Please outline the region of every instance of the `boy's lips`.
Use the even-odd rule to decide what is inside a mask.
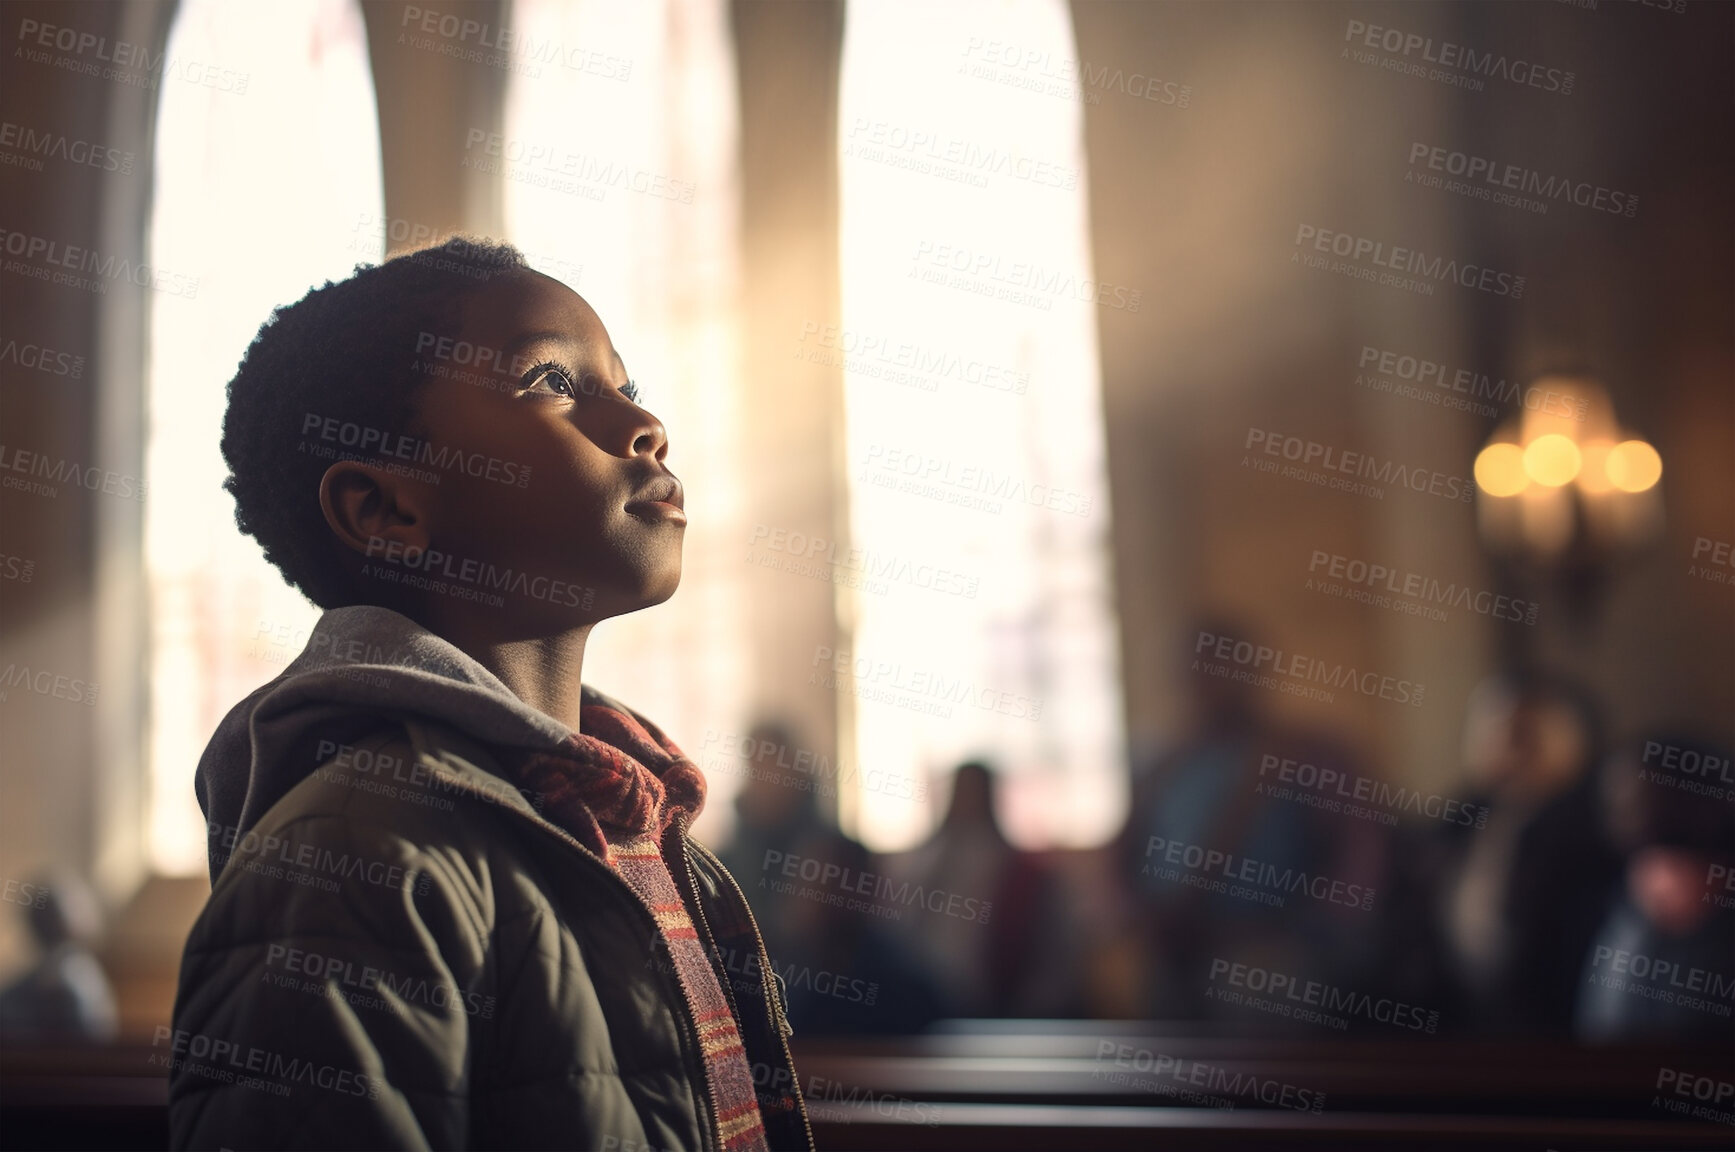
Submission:
[[[656,480],[649,484],[624,505],[624,509],[630,513],[647,518],[665,519],[682,524],[686,523],[684,508],[684,495],[680,482],[671,475]]]

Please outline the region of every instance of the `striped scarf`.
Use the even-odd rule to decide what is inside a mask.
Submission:
[[[676,819],[696,816],[703,806],[707,785],[701,772],[659,729],[625,713],[600,704],[581,707],[581,733],[572,734],[559,752],[531,752],[513,767],[520,785],[542,793],[544,813],[612,867],[650,909],[671,956],[678,984],[698,1033],[720,1147],[729,1152],[764,1152],[767,1138],[735,1012],[715,972],[668,862],[686,870]]]

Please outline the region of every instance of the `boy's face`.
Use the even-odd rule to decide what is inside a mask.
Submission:
[[[422,356],[436,367],[419,392],[412,429],[437,454],[450,447],[465,454],[465,465],[442,467],[426,513],[428,545],[452,557],[426,576],[501,596],[505,606],[427,593],[427,603],[450,601],[439,609],[499,614],[517,636],[631,612],[669,599],[679,583],[685,520],[679,483],[664,465],[669,443],[660,421],[623,394],[629,375],[600,319],[584,300],[560,282],[521,268],[501,276],[470,297],[462,312],[461,332],[421,334]],[[477,561],[478,578],[463,579],[464,562]],[[477,366],[478,353],[492,361]]]

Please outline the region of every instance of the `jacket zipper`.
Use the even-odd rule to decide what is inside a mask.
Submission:
[[[430,768],[437,767],[449,784],[479,800],[489,803],[526,820],[534,827],[551,832],[560,840],[598,868],[631,897],[629,904],[650,921],[653,936],[662,952],[668,956],[669,969],[665,977],[665,990],[669,982],[673,984],[681,1010],[672,1014],[685,1026],[683,1030],[691,1041],[691,1051],[698,1055],[700,1063],[698,1080],[705,1086],[701,1106],[710,1110],[709,1122],[700,1125],[706,1147],[720,1150],[716,1142],[719,1130],[717,1102],[704,1064],[702,1041],[685,992],[678,975],[674,957],[652,915],[638,895],[614,869],[565,830],[535,813],[527,813],[512,807],[455,775],[445,775],[446,767],[439,759],[432,759]],[[788,1049],[785,1043],[785,1054],[788,1059]],[[689,877],[692,868],[688,862]],[[693,1073],[689,1065],[689,1077]]]
[[[806,1135],[809,1150],[817,1147],[792,1054],[787,1042],[787,1037],[776,1013],[771,1010],[770,984],[762,977],[762,985],[769,991],[765,997],[768,1017],[772,1030],[776,1035],[791,1074],[793,1091]],[[761,972],[777,976],[756,921],[752,915],[751,908],[737,882],[720,861],[716,861],[718,874],[727,880],[742,908],[746,911],[749,925],[752,930],[761,966]],[[787,1016],[787,1004],[778,992],[782,1015]],[[682,815],[682,837],[685,842],[685,814]],[[691,877],[691,862],[686,864]],[[695,883],[695,902],[697,902],[697,888]],[[703,847],[695,844],[695,848],[704,851]]]

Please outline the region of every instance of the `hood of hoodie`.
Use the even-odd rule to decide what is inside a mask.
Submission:
[[[277,677],[248,695],[228,712],[200,758],[194,788],[207,823],[209,876],[214,884],[229,856],[223,841],[239,837],[325,759],[315,754],[320,741],[347,742],[377,728],[381,718],[416,717],[451,726],[486,744],[557,753],[573,734],[566,726],[524,703],[497,677],[468,654],[406,616],[376,605],[327,609],[314,628],[304,650]],[[585,685],[581,706],[602,704],[631,716],[652,733],[661,734],[647,719]],[[659,774],[666,764],[646,764]]]

